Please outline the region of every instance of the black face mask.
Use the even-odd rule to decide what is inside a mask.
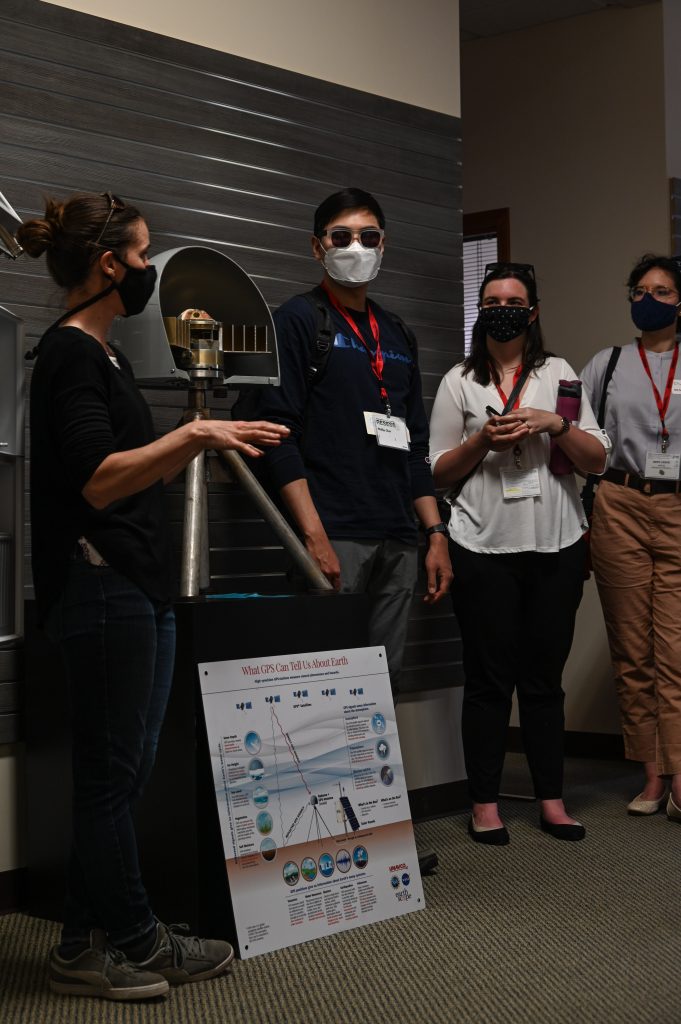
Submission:
[[[479,310],[478,321],[485,329],[486,333],[496,341],[502,343],[509,342],[525,332],[529,325],[532,308],[519,306],[484,306]]]
[[[138,268],[132,267],[114,253],[115,259],[127,270],[123,279],[115,285],[118,291],[125,311],[124,316],[127,317],[136,315],[142,312],[153,294],[157,277],[157,272],[155,267],[151,265],[144,268]]]

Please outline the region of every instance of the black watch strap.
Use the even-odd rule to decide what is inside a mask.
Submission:
[[[428,537],[435,533],[448,534],[448,527],[443,523],[441,522],[426,528],[424,532],[427,537]]]

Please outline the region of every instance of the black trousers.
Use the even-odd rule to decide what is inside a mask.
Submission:
[[[561,684],[562,672],[572,644],[576,612],[582,595],[585,552],[582,540],[556,553],[481,554],[450,543],[454,580],[451,593],[462,636],[465,679],[462,722],[464,752],[472,802],[497,802],[513,693],[517,689],[521,732],[537,799],[554,799],[562,796],[563,771],[564,695]]]

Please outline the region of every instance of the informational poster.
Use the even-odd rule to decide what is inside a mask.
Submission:
[[[226,864],[241,956],[247,958],[332,933],[425,908],[384,647],[376,647],[200,664],[199,671]]]

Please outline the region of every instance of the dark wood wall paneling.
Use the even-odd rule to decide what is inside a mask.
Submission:
[[[23,218],[42,212],[42,196],[111,189],[145,211],[155,250],[202,243],[226,252],[252,276],[272,308],[318,281],[317,267],[308,253],[313,210],[326,195],[349,184],[375,192],[386,212],[388,249],[372,294],[410,323],[418,335],[425,401],[429,411],[441,377],[462,354],[461,147],[459,119],[31,0],[4,0],[0,13],[0,187]],[[270,593],[284,590],[285,555],[248,500],[230,484],[213,484],[210,495],[212,568],[221,589]],[[460,649],[449,601],[429,612],[416,596],[405,663],[405,689],[426,689],[460,682]],[[60,295],[46,275],[44,262],[25,258],[1,265],[0,302],[25,320],[28,348],[58,314]],[[159,433],[177,423],[182,404],[176,393],[148,392]],[[179,487],[169,496],[179,544],[182,501]],[[215,415],[228,415],[229,399],[212,403]],[[30,593],[30,555],[26,558]]]

